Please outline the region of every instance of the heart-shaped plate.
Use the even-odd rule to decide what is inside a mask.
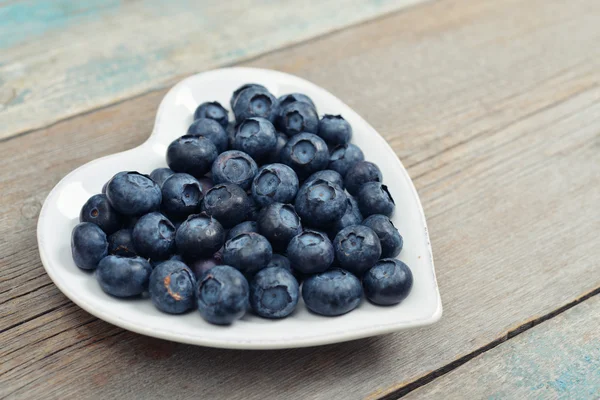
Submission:
[[[404,167],[384,139],[363,119],[349,107],[329,92],[301,78],[276,71],[247,68],[226,68],[201,73],[183,80],[170,90],[160,104],[152,135],[139,147],[92,161],[70,173],[59,182],[49,194],[40,213],[37,234],[41,260],[48,274],[61,291],[84,310],[108,322],[134,332],[173,341],[205,346],[240,349],[268,349],[312,346],[351,340],[434,323],[441,317],[442,309],[425,218],[416,190]],[[372,305],[365,299],[356,310],[340,317],[324,317],[310,313],[301,301],[293,314],[284,320],[268,320],[249,314],[230,326],[214,326],[204,321],[196,311],[182,315],[168,315],[157,310],[148,299],[117,299],[106,294],[101,290],[92,273],[78,269],[72,259],[70,245],[71,231],[77,223],[81,207],[91,195],[99,193],[104,183],[119,171],[134,170],[149,174],[154,168],[166,166],[165,155],[168,145],[176,138],[186,133],[198,103],[215,100],[228,107],[232,91],[248,81],[263,84],[276,96],[294,92],[304,93],[313,99],[320,114],[340,114],[352,125],[354,134],[352,141],[363,149],[366,159],[377,163],[396,203],[396,210],[392,220],[404,238],[404,247],[399,258],[410,266],[415,282],[410,294],[400,305],[384,307]]]

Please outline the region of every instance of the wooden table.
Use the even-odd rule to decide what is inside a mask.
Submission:
[[[600,397],[600,187],[600,3],[596,0],[564,0],[316,1],[242,1],[236,12],[229,2],[211,1],[170,4],[165,0],[57,2],[14,0],[0,3],[0,398],[52,398],[393,399],[397,398],[588,399]],[[189,346],[148,338],[119,329],[87,314],[62,295],[45,273],[39,259],[35,236],[38,211],[49,190],[68,172],[90,160],[142,144],[151,130],[156,107],[170,85],[194,72],[227,65],[259,66],[294,73],[325,87],[353,107],[387,138],[413,178],[427,214],[444,309],[442,321],[430,327],[324,347],[279,351],[231,351]]]

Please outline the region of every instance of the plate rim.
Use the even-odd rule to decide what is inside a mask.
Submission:
[[[97,158],[86,163],[68,173],[54,186],[45,199],[39,214],[36,235],[41,262],[47,274],[62,293],[79,307],[92,315],[118,327],[143,335],[194,345],[232,349],[260,350],[308,347],[349,341],[432,324],[440,320],[443,310],[429,233],[422,204],[413,182],[402,162],[382,135],[375,129],[351,107],[345,104],[342,100],[325,89],[309,81],[294,75],[270,69],[243,67],[230,67],[209,70],[186,77],[174,85],[163,97],[158,107],[152,132],[145,142],[131,149]],[[200,336],[192,336],[181,333],[175,333],[157,328],[138,325],[116,315],[109,314],[94,307],[70,290],[63,282],[57,271],[50,267],[49,256],[45,250],[42,228],[49,206],[49,201],[70,177],[83,168],[87,168],[104,159],[117,155],[135,151],[151,144],[159,134],[161,111],[172,95],[190,80],[202,75],[208,75],[219,72],[246,73],[265,73],[279,75],[313,87],[313,89],[336,98],[365,122],[385,144],[386,151],[400,162],[404,178],[408,180],[412,196],[416,199],[421,222],[424,229],[427,249],[432,272],[437,305],[431,316],[405,321],[396,321],[355,329],[309,335],[288,339],[260,341],[254,340],[249,341],[228,339],[224,340],[207,339]]]

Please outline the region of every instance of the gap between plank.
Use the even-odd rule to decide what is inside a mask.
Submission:
[[[387,13],[363,20],[341,27],[332,30],[313,37],[276,48],[228,63],[225,63],[213,69],[232,67],[241,65],[278,52],[297,48],[317,41],[325,39],[341,32],[393,17],[402,13],[416,9],[436,2],[439,0],[423,0],[422,2],[409,5]],[[18,132],[0,139],[0,144],[17,138],[50,128],[60,123],[64,122],[124,103],[164,89],[169,86],[173,85],[191,74],[182,74],[171,78],[162,83],[157,83],[156,87],[141,92],[136,94],[83,111],[61,118],[42,126]],[[201,70],[192,73],[192,75],[198,73],[209,70]]]
[[[472,352],[438,369],[433,371],[410,383],[379,398],[379,400],[395,400],[403,397],[411,392],[460,367],[475,358],[509,340],[544,322],[549,320],[600,293],[600,286],[574,300],[546,314],[528,321],[509,331],[503,336]]]
[[[71,303],[71,301],[69,300],[49,309],[41,312],[25,319],[15,323],[5,328],[1,329],[0,330],[0,334],[1,334],[26,323],[36,319],[44,315],[52,312]]]

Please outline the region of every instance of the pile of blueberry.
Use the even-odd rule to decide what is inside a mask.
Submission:
[[[414,279],[408,266],[395,258],[401,252],[403,239],[389,218],[394,211],[395,205],[376,164],[366,161],[360,148],[350,142],[353,127],[340,115],[324,115],[320,120],[313,101],[303,94],[295,93],[276,98],[262,85],[246,83],[232,94],[231,105],[237,124],[229,123],[227,110],[216,102],[203,103],[197,109],[187,134],[173,141],[166,152],[167,168],[155,169],[149,176],[133,171],[119,172],[105,184],[101,194],[93,195],[82,208],[79,223],[72,232],[72,253],[76,266],[86,270],[95,270],[100,287],[108,294],[119,297],[138,296],[148,292],[153,304],[163,312],[177,314],[197,308],[203,318],[214,324],[230,324],[250,310],[264,318],[284,318],[293,312],[301,295],[308,309],[317,314],[332,316],[345,314],[358,306],[364,293],[371,302],[378,305],[398,304],[409,294]]]

